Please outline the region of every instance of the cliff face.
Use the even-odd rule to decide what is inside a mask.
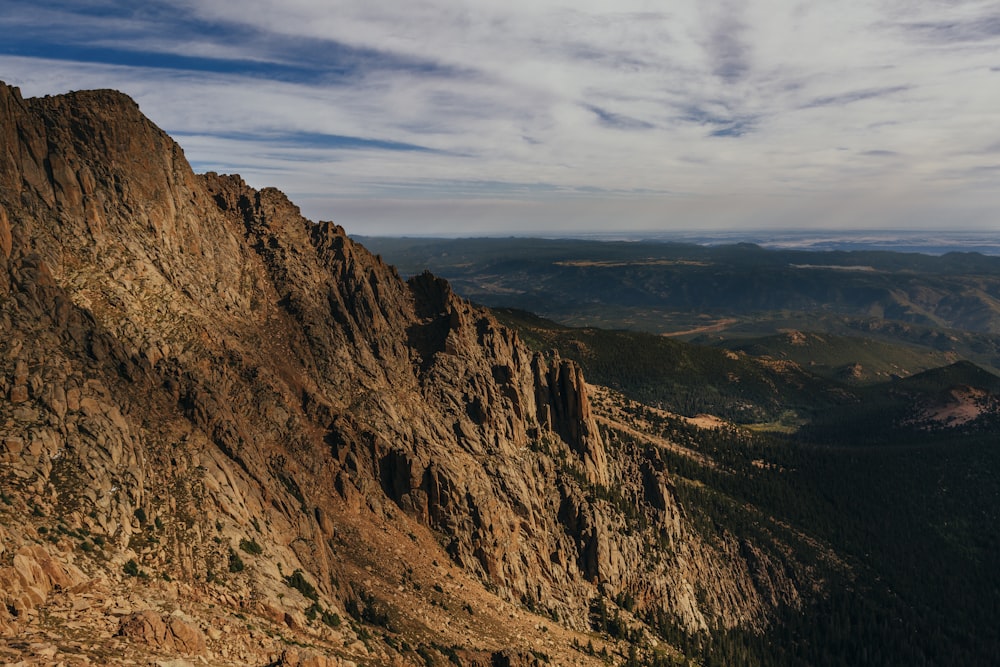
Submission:
[[[798,599],[788,572],[774,564],[766,578],[754,575],[746,558],[706,545],[687,528],[662,466],[628,457],[610,461],[580,369],[568,361],[531,354],[512,332],[452,293],[446,282],[424,273],[407,281],[329,222],[311,223],[278,190],[254,190],[236,176],[194,175],[177,145],[121,94],[104,90],[24,101],[17,90],[0,84],[0,488],[4,489],[0,535],[0,634],[13,636],[37,623],[40,608],[76,603],[51,596],[82,587],[102,603],[69,612],[153,651],[196,652],[220,663],[276,660],[282,643],[246,632],[231,614],[253,614],[320,643],[327,655],[401,662],[421,660],[411,647],[438,642],[469,647],[468,664],[507,647],[529,650],[540,625],[511,602],[560,619],[564,626],[542,635],[556,656],[587,623],[592,599],[627,594],[689,629],[762,622],[773,605]],[[122,617],[115,609],[146,613],[153,597],[185,611],[188,628],[159,632],[156,617]],[[609,489],[632,493],[650,524],[638,535],[605,498]],[[363,622],[410,641],[410,652],[393,640],[364,640]],[[694,583],[701,577],[726,579],[706,596],[695,596]],[[672,545],[658,555],[648,552],[653,543]]]

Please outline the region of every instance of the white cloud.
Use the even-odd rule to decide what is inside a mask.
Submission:
[[[626,2],[463,2],[428,0],[398,3],[245,0],[237,13],[223,0],[174,1],[180,24],[158,31],[157,15],[134,15],[106,23],[87,17],[80,38],[93,46],[273,65],[277,70],[230,67],[228,72],[194,71],[172,61],[155,68],[0,56],[0,69],[32,95],[74,88],[115,86],[130,94],[166,130],[185,134],[181,142],[196,165],[240,172],[253,184],[279,186],[315,217],[337,217],[339,203],[359,221],[389,225],[387,216],[432,211],[438,220],[468,220],[510,229],[512,215],[523,216],[527,230],[539,224],[598,225],[609,215],[625,226],[668,225],[695,217],[717,225],[807,224],[821,219],[829,225],[913,225],[950,211],[966,225],[993,225],[1000,198],[985,191],[996,157],[984,149],[996,143],[996,109],[1000,109],[1000,18],[995,2],[905,3],[894,0],[829,3],[776,0],[719,4]],[[426,147],[429,151],[365,150],[277,143],[268,137],[298,132],[345,136]],[[68,17],[49,12],[21,22],[66,39]],[[240,31],[238,40],[228,33],[190,28],[198,20]]]

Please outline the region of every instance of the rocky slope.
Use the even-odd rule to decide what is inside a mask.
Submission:
[[[621,659],[627,648],[591,631],[595,601],[630,601],[627,625],[660,616],[687,630],[764,625],[775,606],[796,604],[809,585],[802,567],[780,557],[780,544],[751,544],[724,533],[710,540],[688,525],[654,445],[617,445],[599,430],[580,368],[554,355],[534,355],[509,331],[428,273],[406,280],[330,222],[310,223],[278,190],[254,190],[236,176],[194,175],[178,146],[119,92],[93,91],[31,100],[0,84],[0,522],[0,646],[3,660],[76,664],[182,658],[214,664],[474,664],[586,663],[594,652],[574,649],[591,642]],[[635,629],[631,639],[645,652],[657,643]]]

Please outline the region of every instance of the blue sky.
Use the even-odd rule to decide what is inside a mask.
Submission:
[[[86,88],[116,88],[132,96],[150,117],[179,141],[196,170],[240,173],[251,185],[282,188],[312,219],[333,219],[358,234],[516,234],[639,230],[756,229],[1000,229],[1000,2],[887,0],[698,2],[504,0],[454,1],[181,0],[64,2],[5,0],[0,7],[0,79],[33,96]]]

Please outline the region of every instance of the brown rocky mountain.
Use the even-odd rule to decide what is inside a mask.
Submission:
[[[580,368],[556,356],[532,354],[515,335],[428,273],[406,280],[330,222],[312,223],[277,189],[253,190],[237,176],[194,175],[180,148],[121,93],[94,90],[32,100],[0,84],[0,591],[0,662],[35,664],[415,664],[596,664],[587,642],[621,662],[629,646],[591,628],[593,609],[613,609],[640,653],[651,656],[657,643],[638,618],[662,617],[687,630],[764,626],[778,605],[796,605],[813,587],[804,567],[781,556],[781,546],[695,531],[675,496],[670,473],[655,451],[671,444],[603,416],[601,428]]]

